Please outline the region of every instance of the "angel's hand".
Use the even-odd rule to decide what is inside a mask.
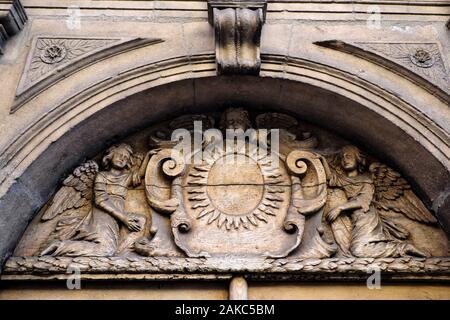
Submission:
[[[361,210],[362,208],[363,212],[368,212],[370,208],[370,203],[362,203],[361,206]]]
[[[326,217],[327,221],[330,223],[334,222],[341,213],[344,210],[339,206],[328,212],[328,213]]]
[[[158,153],[161,149],[162,148],[156,148],[158,149],[153,149],[147,152],[147,156],[150,157]]]
[[[124,222],[124,223],[130,231],[137,232],[141,231],[143,228],[143,221],[138,216],[129,213],[126,218]]]

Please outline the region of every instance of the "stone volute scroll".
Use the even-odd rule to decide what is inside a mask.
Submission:
[[[208,12],[210,24],[214,27],[215,31],[216,61],[218,74],[245,74],[258,75],[260,70],[261,63],[260,56],[260,42],[262,27],[264,23],[267,4],[266,0],[243,1],[235,0],[208,0]]]

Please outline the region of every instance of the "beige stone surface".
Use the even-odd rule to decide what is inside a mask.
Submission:
[[[0,300],[17,299],[27,299],[31,300],[52,299],[119,299],[123,300],[132,299],[192,299],[196,300],[209,299],[216,299],[221,300],[229,298],[227,283],[183,283],[150,283],[146,282],[132,283],[114,283],[104,284],[82,282],[82,290],[68,290],[65,286],[65,282],[55,283],[12,283],[2,282],[0,289]],[[450,299],[450,289],[449,285],[433,284],[418,284],[414,285],[398,284],[390,284],[382,285],[380,289],[368,289],[365,285],[352,283],[340,284],[308,283],[268,283],[250,282],[248,289],[248,300],[281,300],[285,299],[302,300],[320,300],[324,299],[339,300],[444,300]]]
[[[284,283],[249,283],[249,299],[260,300],[281,300],[285,299],[312,300],[320,300],[324,299],[329,300],[428,300],[450,300],[450,286],[441,284],[419,284],[415,285],[395,284],[381,284],[381,289],[369,289],[363,284],[355,284],[351,283],[341,284],[303,283],[286,284]]]
[[[4,55],[0,56],[0,270],[5,258],[12,253],[28,224],[59,187],[62,178],[84,159],[97,155],[113,140],[121,139],[141,129],[187,112],[217,112],[232,103],[240,103],[253,110],[274,110],[286,112],[339,135],[356,144],[365,146],[366,150],[397,169],[404,175],[428,208],[436,214],[443,229],[450,233],[450,121],[449,100],[399,73],[400,66],[411,68],[410,56],[390,57],[398,67],[388,68],[372,60],[316,45],[316,41],[339,40],[348,43],[364,42],[384,44],[386,52],[395,51],[398,44],[435,45],[437,64],[427,70],[432,78],[437,66],[442,66],[448,83],[450,64],[450,31],[445,25],[450,16],[450,2],[443,0],[401,1],[334,1],[330,4],[319,1],[270,1],[261,38],[261,72],[259,77],[216,77],[214,31],[208,22],[207,1],[76,1],[81,17],[81,29],[71,29],[68,24],[68,7],[76,2],[69,0],[21,0],[30,19],[24,29],[6,42]],[[69,73],[57,72],[54,81],[38,90],[26,92],[32,99],[24,100],[14,113],[10,111],[19,104],[15,96],[29,56],[33,55],[33,40],[41,36],[57,38],[160,38],[161,42],[144,46],[132,46],[124,51],[104,50],[105,56]],[[443,285],[387,285],[385,289],[369,292],[357,285],[258,284],[250,284],[249,298],[274,298],[272,286],[279,286],[280,298],[297,297],[333,298],[330,292],[335,292],[341,297],[448,299],[448,287]],[[174,283],[155,290],[154,284],[147,284],[151,290],[144,291],[138,286],[127,289],[95,287],[73,295],[79,297],[116,297],[118,292],[129,298],[141,295],[148,298],[184,296]],[[14,284],[0,292],[0,297],[35,297],[36,290],[42,287],[42,298],[64,296],[65,290],[50,286],[45,290],[41,284]],[[227,298],[227,286],[208,286],[185,291],[193,298],[213,297]],[[369,28],[366,22],[374,5],[381,11],[380,29]],[[425,76],[425,80],[432,88],[434,83]]]
[[[0,300],[43,300],[47,299],[54,300],[69,300],[74,299],[81,300],[130,300],[137,299],[160,300],[179,300],[184,299],[191,300],[224,300],[228,298],[228,286],[224,283],[214,283],[200,282],[194,283],[160,282],[140,282],[136,283],[130,282],[120,283],[94,283],[82,282],[81,290],[71,290],[67,289],[65,282],[52,283],[50,282],[43,283],[39,282],[33,283],[8,283],[2,282],[0,285]]]

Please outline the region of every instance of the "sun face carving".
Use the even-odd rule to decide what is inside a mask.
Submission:
[[[219,229],[234,230],[256,228],[263,223],[268,223],[269,219],[273,219],[278,213],[283,204],[289,198],[289,176],[280,168],[273,155],[256,152],[252,155],[247,152],[232,151],[227,153],[217,153],[198,165],[192,165],[186,181],[186,202],[190,208],[194,212],[195,218],[206,221],[207,224],[216,224]]]

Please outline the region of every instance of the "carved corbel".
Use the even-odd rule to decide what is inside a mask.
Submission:
[[[260,56],[260,41],[262,26],[265,20],[265,16],[267,4],[267,0],[244,1],[208,0],[208,9],[209,21],[215,30],[216,60],[218,74],[243,74],[258,75],[260,70],[261,63]]]
[[[5,44],[7,40],[22,30],[28,18],[22,5],[20,0],[8,0],[0,2],[0,54],[3,54],[3,49]]]

